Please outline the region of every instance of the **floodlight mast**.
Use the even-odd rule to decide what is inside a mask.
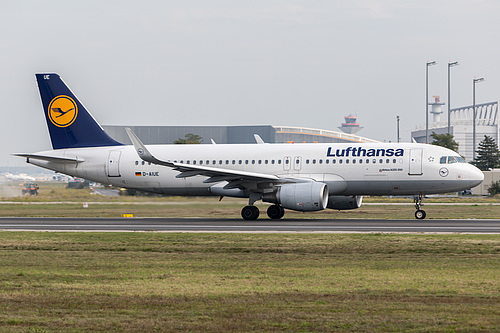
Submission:
[[[451,107],[451,103],[450,82],[450,68],[456,66],[460,65],[459,64],[456,60],[455,62],[449,62],[448,65],[448,126],[447,133],[450,134],[451,120],[451,113],[450,109]]]
[[[429,66],[435,65],[437,64],[436,61],[431,61],[426,63],[426,102],[425,106],[426,120],[426,134],[425,143],[428,144],[428,113],[429,115],[428,108],[429,103],[428,100],[428,70]]]
[[[476,111],[475,92],[475,86],[477,82],[484,82],[484,78],[483,77],[479,78],[474,77],[473,82],[473,120],[472,118],[473,126],[473,159],[475,162],[476,156]]]

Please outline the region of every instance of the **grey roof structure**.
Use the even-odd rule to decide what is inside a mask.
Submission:
[[[212,140],[220,144],[230,144],[255,143],[254,134],[258,134],[266,143],[327,143],[350,142],[356,143],[367,142],[380,142],[368,138],[336,131],[308,128],[284,126],[261,125],[249,126],[128,126],[106,125],[102,127],[112,138],[120,142],[131,144],[125,131],[125,127],[130,127],[145,144],[170,144],[189,133],[201,136],[204,144],[210,144]]]

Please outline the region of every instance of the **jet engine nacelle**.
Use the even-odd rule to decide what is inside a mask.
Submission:
[[[263,195],[262,200],[266,202],[270,202],[280,204],[285,208],[297,211],[317,211],[325,209],[327,207],[328,199],[328,187],[325,183],[317,182],[308,182],[306,183],[284,184],[280,186],[278,190],[275,192]]]
[[[362,196],[329,196],[328,201],[327,207],[331,209],[341,210],[345,210],[356,209],[362,206]]]

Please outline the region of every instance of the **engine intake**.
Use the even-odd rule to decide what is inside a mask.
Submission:
[[[264,194],[262,198],[263,202],[270,202],[280,204],[285,208],[297,211],[317,211],[325,209],[327,207],[328,199],[328,187],[325,183],[317,182],[309,182],[305,183],[285,184],[280,186],[276,192]]]

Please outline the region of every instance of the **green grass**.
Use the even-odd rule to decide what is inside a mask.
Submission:
[[[242,207],[246,205],[245,201],[225,199],[221,203],[215,198],[205,198],[201,200],[197,198],[187,198],[183,201],[156,203],[143,202],[139,204],[127,202],[105,203],[89,203],[88,208],[83,208],[82,202],[56,204],[38,203],[28,203],[0,204],[0,217],[119,217],[123,214],[134,214],[134,217],[199,217],[222,218],[241,218],[240,212]],[[323,211],[302,213],[286,210],[285,219],[344,219],[348,218],[375,219],[414,219],[415,208],[411,205],[396,206],[388,205],[365,205],[356,210],[338,211],[328,209]],[[467,206],[459,205],[446,206],[424,205],[423,209],[427,212],[427,219],[500,219],[500,206],[471,205]],[[261,212],[261,219],[267,219],[266,211],[268,204],[257,204]]]
[[[209,216],[215,218],[241,218],[240,212],[242,207],[246,205],[249,200],[234,198],[224,198],[220,203],[217,197],[143,197],[129,196],[109,197],[92,194],[90,189],[77,190],[65,188],[63,183],[50,183],[40,183],[40,196],[30,196],[6,197],[0,198],[0,217],[118,217],[124,214],[133,214],[137,217],[205,217]],[[345,211],[328,210],[304,213],[287,210],[284,218],[297,219],[343,219],[348,218],[405,219],[414,219],[415,210],[412,205],[413,200],[409,198],[364,197],[363,202],[368,203],[381,203],[377,206],[363,205],[360,209]],[[427,219],[495,219],[500,218],[500,206],[492,205],[484,206],[483,203],[500,203],[500,196],[490,197],[425,198],[423,208],[427,213]],[[0,193],[21,193],[21,185],[12,182],[0,184]],[[261,219],[267,219],[265,211],[269,204],[257,202],[261,210]],[[428,203],[456,203],[457,205],[447,206],[424,205]],[[384,205],[384,203],[408,203],[401,206]],[[82,202],[89,202],[89,208],[83,208]],[[465,206],[460,203],[467,203],[472,204]]]
[[[253,332],[282,331],[307,332],[371,332],[375,331],[444,332],[500,332],[500,237],[495,235],[294,234],[69,233],[0,232],[0,332],[47,332],[130,331]]]

